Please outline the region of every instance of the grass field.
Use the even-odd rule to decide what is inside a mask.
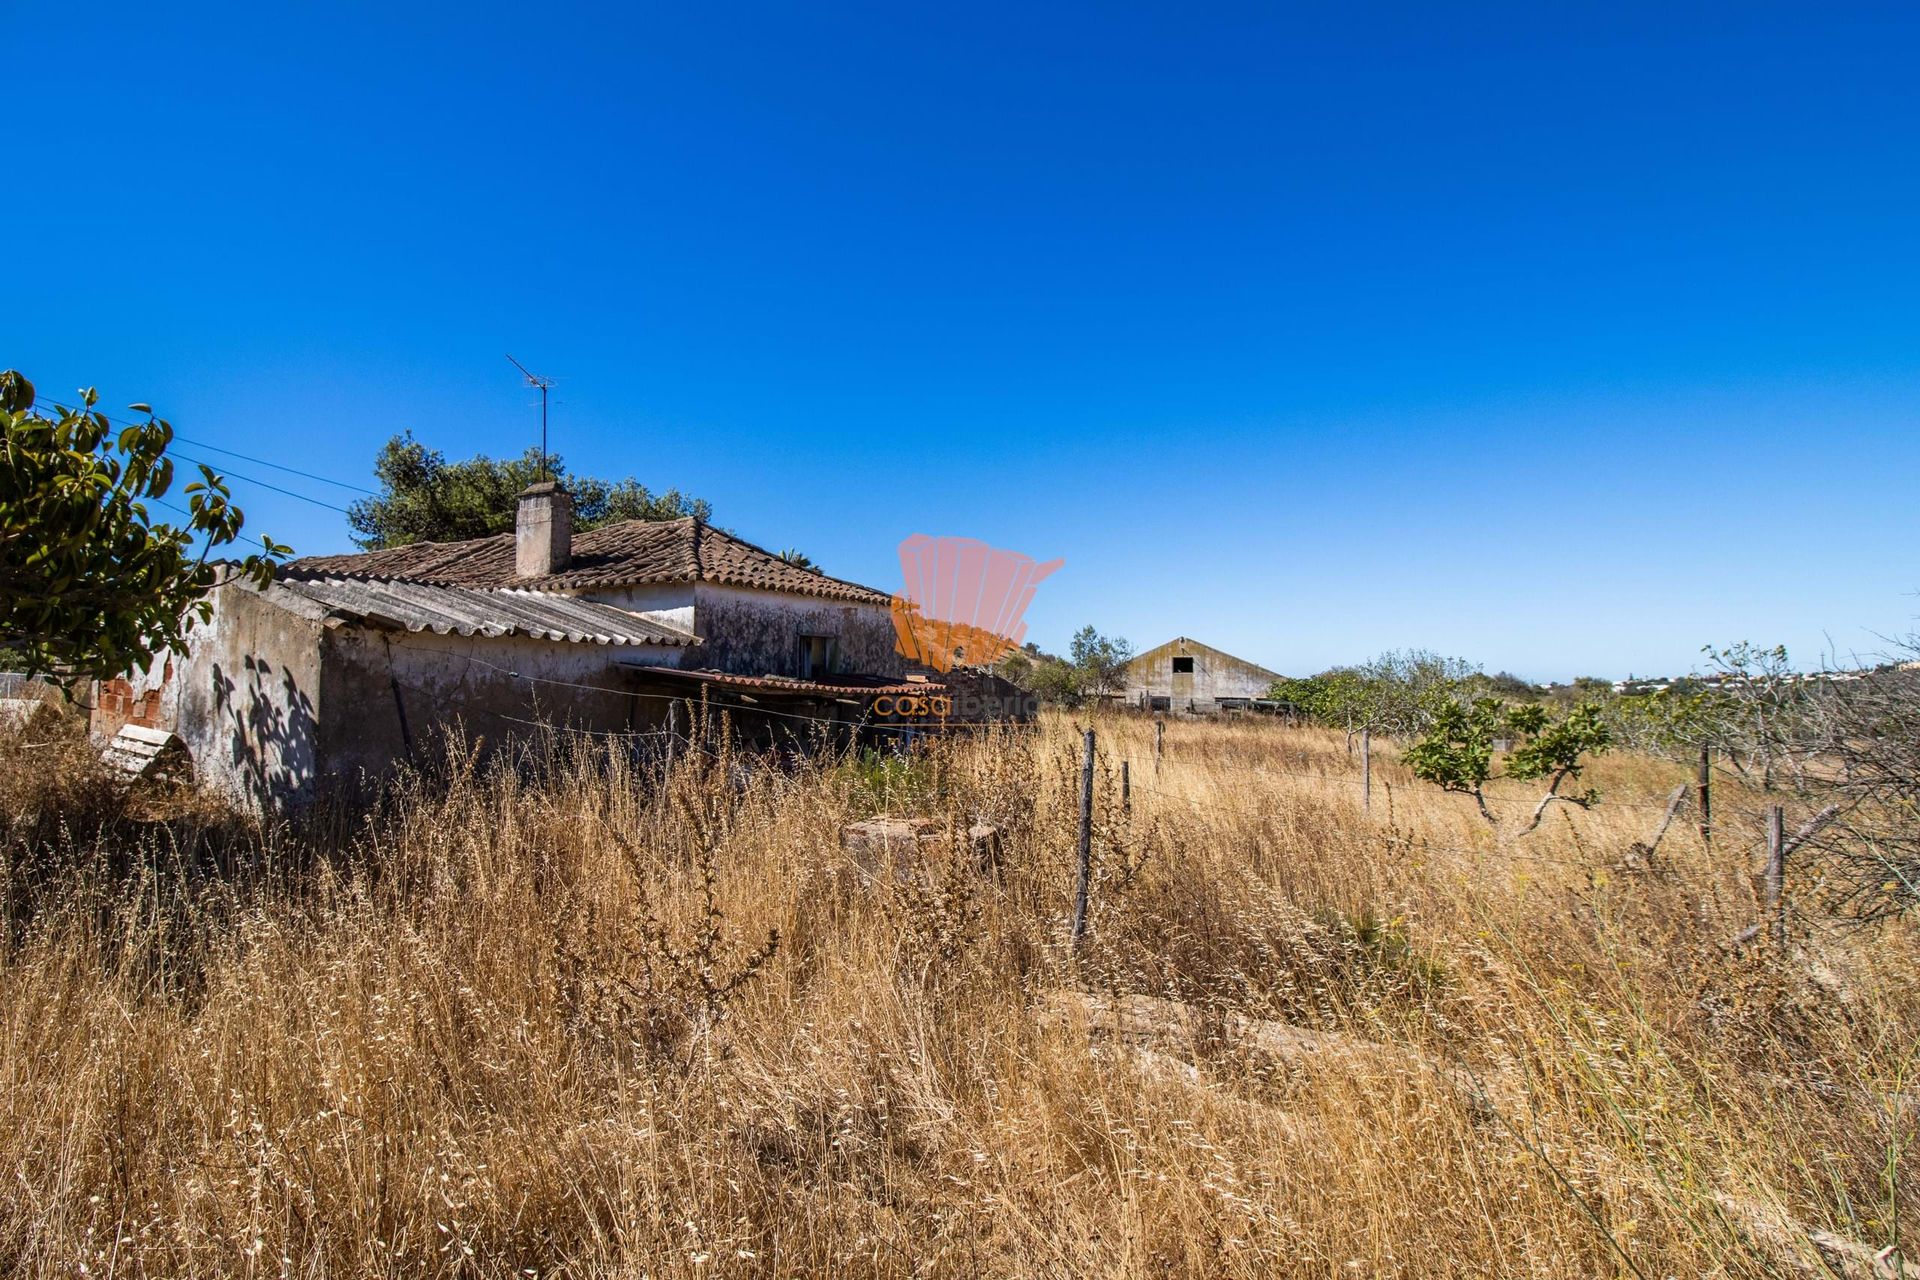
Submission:
[[[1633,856],[1683,772],[1653,760],[1608,756],[1589,775],[1605,797],[1591,812],[1558,806],[1523,839],[1536,789],[1495,788],[1496,832],[1462,799],[1414,782],[1379,743],[1370,811],[1341,735],[1271,723],[1172,723],[1156,770],[1150,721],[1102,718],[1089,936],[1068,950],[1081,725],[1051,714],[1034,734],[965,741],[894,766],[841,761],[783,773],[725,753],[686,755],[668,780],[584,744],[547,744],[512,772],[448,764],[370,817],[302,833],[254,831],[204,805],[111,800],[71,739],[0,747],[8,937],[0,969],[0,1260],[7,1274],[866,1276],[1731,1276],[1897,1274],[1872,1254],[1917,1238],[1920,1204],[1906,1167],[1920,1107],[1911,1078],[1920,1030],[1920,952],[1905,928],[1849,934],[1797,916],[1792,946],[1727,946],[1758,914],[1759,797],[1722,786],[1711,852],[1683,813],[1651,862]],[[893,867],[842,851],[842,825],[881,812],[933,816],[956,835]],[[976,820],[1002,828],[1005,866],[982,876],[960,835]],[[1119,761],[1131,763],[1131,811],[1119,807]]]

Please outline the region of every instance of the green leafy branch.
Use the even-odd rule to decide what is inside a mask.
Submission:
[[[15,371],[0,372],[0,421],[5,427],[5,466],[0,469],[0,648],[8,663],[31,674],[57,674],[67,679],[110,678],[150,662],[156,653],[180,645],[192,623],[211,617],[210,590],[232,580],[266,585],[290,549],[263,537],[260,550],[237,561],[214,560],[213,552],[240,541],[245,519],[220,476],[207,467],[180,491],[185,507],[167,501],[176,474],[168,453],[173,427],[144,404],[130,406],[147,419],[115,433],[92,388],[82,392],[80,406],[40,411],[32,383]],[[181,523],[155,520],[149,506],[172,507],[185,517]]]
[[[1495,740],[1503,737],[1522,740],[1507,756],[1505,773],[1496,776],[1520,780],[1549,779],[1548,788],[1520,835],[1535,830],[1549,807],[1557,802],[1588,808],[1599,799],[1598,791],[1563,793],[1562,786],[1579,780],[1589,758],[1605,752],[1612,744],[1612,732],[1597,703],[1580,703],[1556,722],[1540,704],[1507,705],[1487,696],[1468,700],[1440,695],[1432,701],[1428,731],[1406,753],[1405,760],[1416,776],[1447,791],[1472,796],[1482,817],[1491,825],[1497,821],[1486,802],[1484,786],[1494,778]]]

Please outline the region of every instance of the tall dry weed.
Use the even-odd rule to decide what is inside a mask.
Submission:
[[[1171,724],[1158,768],[1146,721],[1101,719],[1091,933],[1077,954],[1066,945],[1078,787],[1076,725],[1052,716],[1036,730],[957,741],[898,765],[832,756],[759,759],[720,746],[660,762],[557,736],[486,763],[455,747],[360,820],[270,829],[87,788],[83,748],[63,747],[72,770],[0,742],[8,931],[0,971],[0,1252],[14,1274],[1514,1276],[1872,1274],[1874,1250],[1911,1246],[1919,1206],[1905,1167],[1920,1106],[1912,1083],[1920,998],[1911,930],[1833,935],[1803,916],[1790,949],[1728,945],[1752,919],[1757,803],[1728,794],[1714,849],[1677,823],[1650,868],[1628,856],[1676,779],[1657,761],[1610,757],[1592,772],[1606,799],[1519,838],[1411,779],[1380,743],[1370,810],[1342,736],[1260,722]],[[840,846],[848,820],[910,809],[941,833],[879,874]],[[983,820],[1002,830],[1003,865],[983,874],[965,834]],[[1496,813],[1526,815],[1528,795],[1493,795]]]

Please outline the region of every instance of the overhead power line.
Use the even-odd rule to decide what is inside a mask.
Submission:
[[[378,496],[379,491],[365,486],[339,480],[186,437],[175,431],[173,442],[234,457],[246,462],[303,478],[372,496]],[[256,485],[290,497],[348,515],[348,509],[214,464],[175,450],[177,456],[189,462],[212,467],[224,477]],[[90,411],[117,425],[137,428],[146,424],[125,419],[96,408]]]
[[[224,454],[249,462],[319,482],[365,494],[377,496],[380,491],[360,485],[334,479],[281,464],[249,456],[233,450],[184,437],[176,432],[174,440],[192,447]]]
[[[223,478],[236,480],[261,487],[324,508],[345,514],[351,514],[348,509],[265,481],[226,469],[218,469]],[[187,461],[211,467],[214,465],[183,453],[178,456]]]

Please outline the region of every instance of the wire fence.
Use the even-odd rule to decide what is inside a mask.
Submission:
[[[1789,839],[1781,838],[1781,806],[1769,806],[1770,833],[1763,840],[1724,841],[1725,827],[1710,828],[1721,843],[1709,847],[1713,853],[1751,870],[1757,860],[1764,859],[1767,867],[1762,911],[1771,922],[1776,941],[1785,944],[1790,924],[1806,932],[1832,936],[1839,931],[1834,922],[1802,909],[1786,891],[1787,855],[1807,843],[1813,833],[1834,814],[1832,808],[1814,816]],[[1569,868],[1590,877],[1610,869],[1606,860],[1580,861],[1508,847],[1465,846],[1431,841],[1390,827],[1380,833],[1388,843],[1409,853],[1459,855],[1473,860],[1492,859]],[[1124,801],[1130,808],[1132,793],[1142,793],[1159,801],[1185,806],[1204,820],[1224,812],[1271,823],[1296,817],[1295,813],[1229,800],[1200,798],[1167,790],[1150,782],[1133,780],[1128,758]],[[1365,785],[1365,780],[1330,773],[1271,769],[1215,759],[1188,762],[1207,769],[1222,768],[1255,775]],[[1685,796],[1663,802],[1611,801],[1610,807],[1662,811],[1665,816],[1652,844],[1636,841],[1635,845],[1649,860]],[[1766,926],[1759,922],[1722,943],[1735,950],[1753,941]],[[1165,768],[1171,757],[1158,756],[1156,770]],[[1211,827],[1216,832],[1223,830],[1217,821]]]
[[[710,700],[701,693],[674,694],[649,692],[529,673],[473,654],[429,645],[420,648],[464,661],[535,688],[550,688],[687,707],[690,719],[685,731],[670,727],[645,730],[590,728],[545,718],[518,716],[474,701],[466,710],[515,726],[604,741],[672,743],[712,755],[696,716],[748,715],[817,726],[824,730],[855,735],[872,733],[896,735],[902,745],[934,736],[937,728],[876,722],[865,715],[853,719]],[[1209,757],[1183,760],[1175,752],[1158,756],[1158,768],[1171,764],[1230,771],[1244,776],[1362,787],[1370,786],[1370,779],[1321,770],[1286,769]],[[1223,811],[1264,821],[1277,821],[1290,816],[1278,810],[1222,799],[1203,799],[1174,792],[1129,776],[1129,789],[1203,814]],[[1408,835],[1391,835],[1411,850],[1557,865],[1592,872],[1603,866],[1512,849],[1441,844]],[[388,672],[394,686],[422,698],[443,700],[446,690],[427,690]],[[1607,807],[1640,811],[1668,810],[1668,802],[1612,800],[1603,802]],[[999,723],[944,722],[938,731],[1000,729]],[[1521,802],[1518,796],[1489,796],[1496,803]],[[1382,778],[1381,785],[1391,797],[1392,781]]]
[[[1367,779],[1323,771],[1288,770],[1215,759],[1209,759],[1203,762],[1207,767],[1228,769],[1259,776],[1299,778],[1328,783],[1362,787],[1369,785]],[[1663,811],[1666,807],[1666,801],[1607,800],[1603,803],[1613,808],[1631,808]],[[1522,797],[1489,795],[1488,800],[1501,803],[1519,802]],[[1380,779],[1382,783],[1390,785],[1386,779]]]
[[[668,759],[681,750],[721,759],[710,740],[716,725],[739,713],[813,725],[858,739],[860,732],[901,734],[900,745],[934,736],[925,728],[779,710],[758,705],[742,706],[693,694],[663,694],[533,674],[468,653],[426,646],[431,651],[458,658],[534,688],[554,688],[687,707],[689,719],[684,731],[677,727],[642,729],[591,728],[534,716],[519,716],[474,701],[469,710],[518,727],[608,742],[663,744]],[[1442,854],[1566,868],[1590,877],[1609,869],[1606,860],[1581,861],[1509,847],[1443,843],[1389,825],[1379,833],[1390,845],[1421,856]],[[1234,799],[1195,797],[1133,777],[1128,757],[1124,800],[1129,813],[1134,792],[1184,809],[1204,822],[1225,812],[1269,824],[1297,819],[1299,811],[1248,802],[1244,792]],[[1757,852],[1768,856],[1771,880],[1767,910],[1781,932],[1788,917],[1807,929],[1822,929],[1825,923],[1801,911],[1783,892],[1785,854],[1805,837],[1798,835],[1783,848],[1771,842],[1762,849],[1743,841],[1716,849],[1751,866]],[[1168,766],[1218,770],[1266,779],[1367,786],[1369,780],[1322,770],[1285,769],[1213,758],[1183,759],[1176,753],[1157,756],[1155,777]],[[1613,808],[1666,811],[1668,821],[1680,806],[1672,799],[1666,802],[1619,800],[1607,802]],[[447,691],[422,689],[389,672],[397,699],[401,690],[440,702]],[[949,728],[1001,730],[1004,724],[945,725]],[[54,748],[58,743],[15,744],[15,749]],[[1759,926],[1734,940],[1741,946]],[[1380,779],[1391,803],[1393,785]],[[1635,843],[1649,857],[1653,850],[1644,842]],[[1667,828],[1664,820],[1654,846]],[[796,735],[794,746],[806,746]]]
[[[1520,851],[1437,844],[1422,838],[1390,834],[1389,839],[1412,850],[1436,853],[1456,853],[1473,857],[1486,856],[1561,865],[1588,871],[1601,869],[1596,865]],[[1175,794],[1147,784],[1131,783],[1130,789],[1182,804],[1204,813],[1224,809],[1244,816],[1271,821],[1291,816],[1274,810],[1250,808],[1226,802],[1202,800]]]

